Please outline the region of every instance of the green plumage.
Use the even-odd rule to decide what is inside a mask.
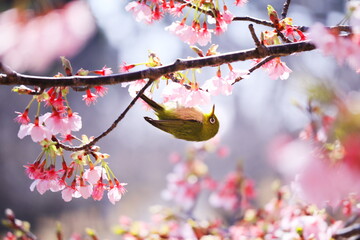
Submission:
[[[156,115],[158,116],[158,120],[155,120],[149,117],[144,117],[145,120],[154,126],[162,130],[171,134],[175,137],[181,139],[189,141],[205,141],[213,137],[217,134],[219,127],[219,123],[214,111],[215,106],[213,106],[212,112],[208,114],[205,114],[195,108],[179,107],[167,109],[162,105],[158,104],[144,95],[140,97],[154,110]]]

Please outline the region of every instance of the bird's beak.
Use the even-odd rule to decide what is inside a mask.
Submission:
[[[215,106],[214,104],[212,110],[211,115],[213,116],[215,113]]]

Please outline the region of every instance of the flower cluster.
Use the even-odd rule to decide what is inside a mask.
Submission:
[[[16,92],[23,94],[32,94],[33,97],[24,112],[17,112],[16,121],[21,124],[17,137],[22,138],[29,135],[33,141],[40,144],[42,148],[42,152],[34,163],[25,166],[27,175],[33,182],[30,187],[31,191],[37,190],[41,195],[48,191],[57,192],[61,191],[63,200],[70,201],[74,198],[82,197],[86,199],[91,196],[94,200],[101,200],[105,191],[108,191],[108,199],[114,204],[121,199],[121,197],[125,192],[125,183],[120,183],[116,178],[105,161],[110,156],[99,152],[99,147],[93,145],[82,150],[74,151],[71,155],[71,160],[68,164],[64,157],[62,145],[65,142],[71,142],[76,139],[83,145],[90,143],[94,138],[87,138],[84,134],[81,140],[71,133],[81,130],[82,125],[82,121],[80,116],[77,112],[73,112],[67,99],[67,95],[69,91],[67,87],[52,87],[41,92],[21,86],[13,89]],[[94,103],[97,97],[106,94],[107,89],[102,86],[94,86],[95,93],[91,92],[91,88],[87,89],[83,99],[87,105]],[[81,69],[75,74],[83,76],[92,73],[100,75],[107,75],[112,73],[110,68],[104,67],[100,70],[94,70],[92,71]],[[33,122],[31,122],[29,115],[30,108],[34,102],[37,102],[37,112]],[[67,59],[62,58],[63,64],[67,75],[72,75],[72,69],[70,63]],[[51,108],[51,112],[47,112],[40,115],[41,104],[45,107]],[[61,160],[61,167],[56,162],[59,157]],[[63,76],[60,73],[56,76]]]
[[[61,8],[48,11],[43,12],[40,14],[36,12],[41,8],[34,10],[27,9],[26,11],[20,7],[5,11],[0,14],[0,25],[3,37],[0,43],[0,57],[2,62],[21,72],[31,71],[32,72],[42,72],[49,68],[52,62],[62,55],[66,55],[70,57],[75,55],[95,32],[96,26],[87,2],[82,1],[70,1]]]
[[[37,190],[41,195],[48,191],[57,192],[61,191],[63,200],[67,202],[72,200],[72,198],[82,198],[86,199],[91,197],[95,200],[101,200],[105,190],[109,191],[107,195],[110,201],[114,204],[121,199],[121,197],[125,192],[125,183],[121,183],[113,176],[109,167],[105,161],[110,156],[99,152],[99,148],[95,146],[90,149],[90,154],[83,151],[74,152],[71,156],[72,160],[68,165],[62,155],[62,149],[57,147],[55,142],[44,139],[41,143],[43,150],[37,160],[33,163],[25,166],[27,175],[30,179],[34,180],[30,187],[31,191]],[[56,157],[62,156],[62,163],[59,169],[56,165]],[[84,144],[90,140],[83,136],[83,142]]]
[[[346,37],[340,35],[338,31],[334,30],[330,30],[320,23],[316,23],[310,28],[309,36],[316,46],[319,49],[326,55],[334,56],[340,65],[346,62],[352,68],[356,71],[360,73],[360,32],[355,32],[351,35]],[[360,8],[359,6],[357,11],[360,12]],[[360,26],[360,24],[358,24],[358,29]]]
[[[163,198],[167,200],[171,200],[179,206],[185,212],[190,215],[201,193],[205,191],[211,192],[209,199],[209,203],[216,208],[221,208],[234,214],[249,206],[250,201],[254,198],[254,186],[253,182],[245,177],[240,167],[237,171],[229,173],[223,181],[218,182],[212,178],[204,161],[207,153],[215,151],[219,157],[226,157],[228,153],[228,148],[219,145],[218,139],[215,138],[203,144],[190,147],[184,160],[178,155],[172,155],[171,160],[175,163],[173,171],[167,175],[167,187],[162,193]]]
[[[233,16],[224,3],[222,10],[219,7],[219,2],[192,1],[156,0],[149,1],[133,1],[127,4],[125,8],[127,11],[132,12],[137,22],[144,22],[148,24],[160,19],[167,13],[172,15],[178,17],[182,14],[185,7],[188,7],[194,11],[192,23],[187,25],[187,19],[190,17],[185,17],[180,21],[175,21],[169,26],[164,28],[179,37],[183,41],[191,45],[197,43],[202,46],[204,46],[211,42],[211,38],[212,34],[220,34],[226,31],[228,25],[233,21]],[[238,0],[234,3],[240,6],[246,3],[247,1]],[[208,29],[208,24],[215,25],[214,29]]]
[[[200,105],[209,105],[211,102],[211,96],[223,95],[227,96],[232,94],[234,83],[244,78],[248,77],[249,71],[245,70],[238,70],[233,68],[231,64],[228,64],[228,74],[223,78],[221,68],[219,66],[215,76],[206,80],[200,87],[198,82],[194,79],[188,79],[186,75],[181,71],[163,76],[161,79],[166,80],[166,85],[163,89],[161,94],[163,98],[163,103],[169,103],[176,102],[178,105],[186,107],[194,107]],[[144,78],[130,83],[123,83],[122,87],[129,87],[128,89],[130,96],[135,97],[137,93],[148,82]],[[149,56],[149,62],[138,64],[129,64],[123,63],[120,67],[120,72],[127,72],[131,69],[139,65],[154,66],[161,66],[160,59],[155,65]],[[150,90],[146,90],[146,95],[151,95],[155,88],[159,86],[159,79],[153,83],[153,84]],[[216,54],[216,50],[217,46],[211,46],[206,55],[207,56]],[[201,56],[203,55],[202,51],[196,48],[196,52]],[[277,70],[279,67],[275,67]]]
[[[336,220],[321,209],[319,209],[314,206],[302,204],[293,204],[290,200],[291,194],[285,186],[276,191],[276,197],[270,200],[264,207],[256,208],[249,208],[243,211],[243,216],[239,219],[235,219],[229,223],[218,218],[211,220],[202,220],[194,218],[185,218],[176,210],[160,206],[155,206],[151,208],[152,218],[150,222],[137,221],[125,216],[120,216],[118,225],[114,229],[115,234],[122,235],[124,240],[137,239],[161,238],[178,240],[183,239],[215,240],[224,239],[290,239],[294,240],[313,239],[325,240],[329,239],[333,239],[337,232],[344,227],[344,222],[340,220]]]
[[[274,26],[274,30],[268,31],[270,30],[263,31],[261,34],[261,44],[266,45],[274,45],[281,44],[284,42],[295,42],[307,40],[305,34],[295,26],[293,26],[293,19],[288,17],[280,20],[277,13],[274,8],[270,5],[268,5],[268,15]],[[269,75],[270,78],[275,80],[279,78],[282,80],[288,79],[289,75],[292,71],[288,66],[277,57],[267,62],[261,66]],[[256,59],[255,62],[258,63],[263,59]]]
[[[273,142],[272,153],[272,157],[275,167],[285,176],[293,181],[292,187],[294,192],[303,199],[308,202],[317,204],[319,206],[327,206],[325,205],[338,206],[349,199],[358,199],[360,195],[360,190],[359,185],[352,183],[360,181],[360,155],[358,150],[360,145],[359,104],[358,92],[354,92],[344,97],[330,89],[322,87],[313,88],[311,98],[312,100],[304,110],[311,118],[310,122],[306,128],[301,132],[298,139],[294,139],[289,137],[281,137]],[[331,188],[327,187],[331,184]]]

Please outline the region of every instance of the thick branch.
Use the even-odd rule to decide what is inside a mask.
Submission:
[[[38,86],[42,88],[46,88],[54,86],[72,86],[70,87],[84,86],[110,85],[133,81],[146,78],[151,79],[156,79],[166,74],[187,69],[211,66],[239,61],[243,61],[256,58],[262,58],[275,55],[278,56],[286,56],[295,53],[314,50],[316,46],[309,41],[304,41],[295,43],[267,46],[262,52],[255,48],[241,51],[233,52],[212,56],[190,59],[178,59],[172,64],[162,66],[153,68],[149,68],[135,72],[127,73],[115,74],[107,76],[80,76],[58,77],[47,77],[26,75],[14,72],[0,74],[0,85],[23,85]]]

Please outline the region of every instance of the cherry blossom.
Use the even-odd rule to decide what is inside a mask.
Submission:
[[[1,61],[19,71],[44,72],[56,60],[62,55],[70,57],[75,55],[81,50],[83,45],[88,41],[95,32],[96,27],[94,19],[87,3],[82,1],[72,1],[67,3],[61,8],[50,11],[45,11],[41,14],[37,14],[38,11],[31,10],[23,11],[21,9],[15,8],[5,11],[0,14],[0,26],[2,33],[6,38],[1,39],[0,55]],[[50,42],[44,39],[52,39]],[[33,49],[34,43],[37,47]],[[56,32],[56,38],[53,37]]]
[[[18,137],[22,140],[25,136],[30,135],[32,140],[35,142],[39,142],[45,139],[51,139],[52,134],[48,128],[41,124],[39,124],[39,120],[35,120],[35,125],[34,123],[24,124],[21,125],[18,133]]]
[[[104,174],[104,170],[102,166],[95,166],[94,168],[90,169],[86,169],[84,173],[84,179],[88,182],[92,184],[97,184],[100,179],[101,178],[106,179],[106,175]]]
[[[134,16],[136,21],[139,22],[144,22],[148,24],[152,23],[152,12],[150,8],[150,7],[143,3],[141,3],[137,1],[131,1],[126,5],[125,10],[133,13]]]
[[[93,73],[105,76],[110,75],[114,72],[111,70],[112,69],[105,66],[100,70],[96,70],[92,71]]]
[[[122,198],[122,195],[124,195],[126,191],[125,187],[124,186],[128,184],[126,183],[119,183],[116,179],[114,186],[110,187],[110,190],[109,190],[107,195],[109,200],[112,204],[114,204]]]
[[[202,89],[204,89],[211,94],[211,95],[216,96],[220,94],[225,95],[230,95],[232,94],[232,90],[233,88],[230,82],[231,81],[229,81],[218,75],[215,76],[209,79],[202,85]]]
[[[87,91],[86,89],[86,93],[87,94],[83,95],[83,100],[85,101],[86,105],[94,104],[96,101],[98,97],[98,95],[93,93],[92,93],[90,89],[88,89]]]
[[[75,188],[76,187],[68,186],[62,190],[62,197],[65,202],[70,202],[72,199],[74,195],[77,191]]]
[[[92,198],[95,200],[100,201],[103,197],[103,195],[107,185],[103,183],[101,179],[95,184],[94,185],[94,186],[92,194]]]
[[[41,116],[40,119],[45,123],[46,127],[50,130],[53,135],[60,133],[64,135],[68,134],[70,132],[68,128],[68,121],[66,118],[62,117],[60,113],[58,111],[54,111],[51,113],[47,113]]]
[[[288,68],[285,62],[282,62],[280,58],[276,58],[272,60],[263,65],[262,68],[268,73],[270,78],[274,80],[280,78],[281,80],[285,80],[288,79],[289,75],[292,71],[290,68]]]
[[[103,97],[107,94],[108,88],[107,88],[103,86],[95,86],[94,88],[96,92],[96,94],[100,96],[101,97]]]
[[[242,6],[248,2],[248,0],[235,0],[235,5],[240,6]]]
[[[358,71],[360,68],[360,59],[359,55],[360,51],[360,43],[358,35],[354,34],[351,38],[345,38],[334,33],[325,28],[325,26],[320,23],[315,23],[311,28],[309,32],[309,36],[316,46],[326,55],[331,55],[335,57],[340,64],[342,64],[346,61],[354,70]]]
[[[131,97],[135,97],[136,96],[138,91],[139,91],[146,85],[147,81],[145,79],[142,79],[131,82],[123,83],[122,82],[122,87],[126,87],[129,86],[128,90]]]
[[[67,127],[68,131],[79,131],[82,127],[82,123],[81,116],[79,116],[77,112],[72,112],[70,109],[68,112],[67,123]]]
[[[14,112],[19,115],[14,119],[14,120],[19,123],[24,124],[28,124],[30,122],[30,118],[28,116],[29,109],[27,107],[23,113],[19,112]]]

